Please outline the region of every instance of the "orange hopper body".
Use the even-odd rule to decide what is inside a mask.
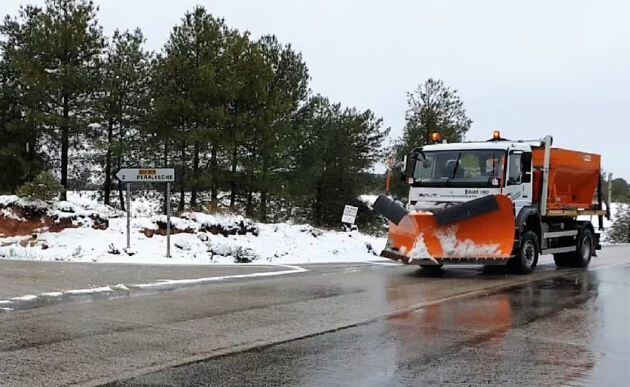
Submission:
[[[551,153],[548,183],[548,193],[547,210],[563,210],[594,209],[594,196],[596,192],[600,177],[601,159],[600,155],[557,148],[552,148]],[[533,149],[533,169],[542,169],[544,161],[544,149]]]

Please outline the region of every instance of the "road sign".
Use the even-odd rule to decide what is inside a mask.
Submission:
[[[345,205],[344,210],[341,221],[344,223],[354,224],[358,210],[358,207],[347,205]]]
[[[170,245],[171,223],[170,218],[171,214],[170,197],[171,182],[175,181],[175,168],[122,168],[115,175],[120,182],[126,184],[126,188],[127,232],[127,249],[130,249],[131,240],[130,236],[131,232],[130,228],[131,210],[131,189],[130,187],[132,182],[145,182],[166,183],[166,203],[167,219],[166,230],[167,244],[166,257],[170,259]]]
[[[175,168],[123,168],[118,171],[115,176],[119,181],[127,183],[130,182],[175,182]]]

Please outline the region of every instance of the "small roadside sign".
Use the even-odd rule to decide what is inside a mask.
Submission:
[[[171,223],[170,219],[171,215],[170,197],[171,183],[175,181],[175,168],[122,168],[116,172],[115,177],[122,183],[126,185],[127,235],[127,249],[131,249],[131,187],[131,183],[138,182],[166,183],[166,216],[167,214],[166,235],[167,240],[166,247],[166,257],[171,258],[170,245]]]
[[[341,221],[344,223],[354,224],[358,210],[358,207],[353,206],[349,205],[345,205],[344,210]]]
[[[123,168],[118,171],[115,176],[120,181],[125,183],[130,182],[175,182],[175,168]]]

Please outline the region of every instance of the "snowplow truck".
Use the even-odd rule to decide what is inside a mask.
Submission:
[[[586,268],[600,246],[600,238],[591,221],[598,217],[598,230],[602,230],[603,216],[610,217],[608,203],[603,203],[600,155],[552,147],[552,136],[536,141],[514,141],[503,139],[497,130],[489,141],[452,143],[441,142],[439,134],[433,134],[434,143],[416,149],[402,161],[402,179],[410,188],[406,207],[384,195],[379,196],[373,208],[389,220],[388,242],[381,255],[407,264],[417,264],[423,267],[440,267],[444,264],[459,263],[493,265],[507,265],[512,271],[524,274],[530,273],[535,269],[540,255],[552,253],[557,266]]]

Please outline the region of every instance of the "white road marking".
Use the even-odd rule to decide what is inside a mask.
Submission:
[[[45,293],[41,293],[40,296],[47,297],[60,297],[64,294],[61,292],[47,292]]]
[[[35,295],[30,294],[28,295],[21,296],[17,297],[13,297],[8,300],[10,301],[30,301],[35,299],[38,297]]]
[[[372,265],[389,266],[405,266],[403,263],[387,262],[369,261],[365,263],[367,263]]]
[[[340,270],[335,270],[321,273],[320,276],[328,276],[341,274],[358,272],[364,270],[368,266],[362,265],[360,266],[355,266],[344,268]]]
[[[4,300],[0,300],[0,305],[13,306],[16,302],[25,301],[29,302],[35,300],[40,297],[53,298],[61,297],[64,295],[81,295],[112,292],[119,290],[125,291],[131,288],[140,289],[153,289],[163,287],[170,287],[174,285],[194,285],[233,279],[268,277],[292,274],[307,272],[308,270],[299,266],[285,265],[276,265],[280,267],[288,268],[288,270],[273,271],[234,275],[188,279],[170,280],[160,280],[156,282],[149,283],[131,284],[126,285],[121,283],[114,285],[108,285],[99,287],[80,289],[75,289],[51,292],[45,292],[38,295],[29,294],[24,296],[14,297]],[[14,308],[6,307],[1,307],[0,311],[10,311]]]
[[[111,292],[115,290],[110,286],[101,286],[103,287],[99,287],[82,289],[67,290],[63,292],[64,294],[77,295],[87,294],[98,293]]]
[[[203,284],[203,283],[219,281],[229,279],[253,278],[260,277],[266,277],[291,274],[299,273],[309,271],[301,267],[288,265],[279,265],[279,266],[291,268],[289,269],[291,270],[264,272],[236,275],[221,276],[191,279],[169,280],[161,280],[157,282],[140,284],[134,284],[126,285],[132,288],[152,288],[186,284]]]

